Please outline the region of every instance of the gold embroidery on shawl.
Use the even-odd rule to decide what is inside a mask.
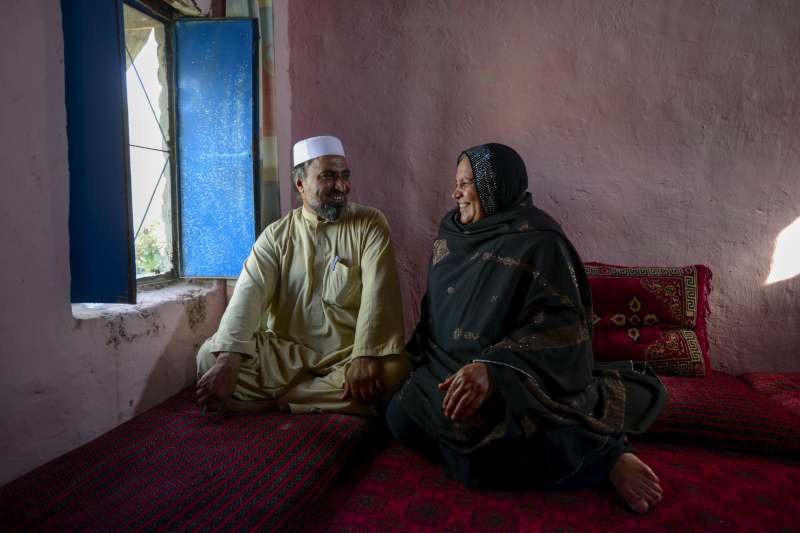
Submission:
[[[510,257],[497,256],[497,255],[490,252],[485,252],[481,254],[481,259],[485,261],[493,261],[504,266],[511,267],[518,267],[521,265],[521,261],[518,259]]]
[[[529,265],[516,258],[499,256],[490,252],[476,252],[470,259],[470,261],[480,258],[481,260],[495,262],[503,266],[514,268],[518,268],[532,276],[538,285],[547,295],[558,299],[559,303],[564,306],[575,306],[570,298],[556,290],[544,277],[540,272],[535,270]],[[575,279],[576,285],[577,287],[577,279]]]
[[[551,420],[564,425],[570,425],[573,420],[581,420],[592,430],[603,434],[618,432],[623,430],[626,399],[626,391],[620,373],[615,370],[603,370],[597,378],[597,385],[605,392],[603,400],[595,407],[595,413],[589,414],[579,412],[574,406],[552,399],[537,380],[529,376],[525,380],[526,389],[550,411]]]
[[[439,239],[434,241],[433,246],[432,265],[435,265],[443,259],[450,253],[447,243],[446,239]]]
[[[466,340],[477,340],[481,337],[478,334],[470,331],[465,331],[460,328],[455,329],[453,335],[453,339],[456,340],[462,338]]]
[[[498,349],[508,349],[516,351],[533,351],[569,347],[588,341],[590,337],[588,327],[584,321],[580,321],[575,324],[569,326],[565,326],[547,331],[524,336],[518,339],[505,338],[482,352],[486,354]]]
[[[579,285],[576,273],[574,268],[572,264],[568,263],[567,265],[571,278],[574,287],[579,287]]]

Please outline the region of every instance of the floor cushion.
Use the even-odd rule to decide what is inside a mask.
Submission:
[[[746,383],[754,390],[766,396],[771,400],[780,404],[800,417],[800,373],[747,373],[738,377]]]
[[[602,361],[635,360],[649,362],[660,375],[705,376],[711,371],[707,330],[709,307],[708,300],[711,289],[711,271],[703,265],[679,267],[632,267],[590,262],[585,265],[593,299],[593,316],[594,330],[593,345],[595,360]]]
[[[0,488],[0,521],[3,530],[234,530],[251,529],[283,531],[297,529],[371,424],[367,419],[351,416],[322,414],[296,415],[277,413],[258,415],[201,415],[190,394],[185,392],[81,447]]]
[[[737,450],[798,455],[800,451],[800,418],[789,410],[752,389],[744,382],[732,376],[721,373],[716,373],[704,378],[689,378],[665,377],[661,378],[669,393],[668,401],[660,416],[646,434],[644,438]]]
[[[394,442],[360,458],[355,468],[347,468],[318,513],[305,527],[313,532],[453,531],[464,532],[526,532],[691,531],[714,532],[756,531],[760,532],[795,531],[800,521],[800,462],[693,447],[635,441],[639,454],[659,475],[664,492],[662,503],[644,515],[634,515],[610,486],[597,489],[566,492],[508,492],[469,490],[444,475],[442,466]]]

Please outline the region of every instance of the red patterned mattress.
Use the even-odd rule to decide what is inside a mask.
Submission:
[[[255,416],[202,416],[188,394],[182,394],[139,416],[95,440],[0,488],[0,531],[65,530],[117,531],[122,530],[290,530],[299,527],[371,423],[366,419],[344,415],[292,415],[275,413]]]
[[[800,511],[800,418],[755,389],[770,382],[775,390],[788,388],[775,378],[743,381],[719,373],[705,378],[663,378],[672,398],[648,438],[660,440],[635,442],[641,456],[658,472],[665,490],[664,502],[642,517],[632,514],[610,489],[556,493],[470,491],[445,477],[441,467],[396,443],[376,439],[369,420],[345,415],[291,415],[274,413],[255,416],[202,417],[189,396],[179,395],[82,447],[47,464],[0,489],[0,531],[58,530],[193,530],[428,531],[726,531],[798,531]],[[359,442],[363,450],[330,494],[329,486]],[[692,445],[753,450],[758,455],[700,447]]]

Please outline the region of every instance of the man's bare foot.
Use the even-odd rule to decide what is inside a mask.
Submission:
[[[610,472],[609,479],[616,489],[632,510],[638,513],[643,513],[662,500],[662,490],[657,476],[651,469],[634,454],[628,452],[622,454]]]
[[[220,401],[225,401],[231,397],[235,389],[241,361],[241,355],[237,353],[227,352],[220,352],[217,357],[215,364],[198,380],[196,388],[196,393],[198,401],[201,405],[206,405],[215,400]]]

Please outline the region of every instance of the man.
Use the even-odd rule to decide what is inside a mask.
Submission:
[[[303,140],[294,145],[292,178],[303,205],[267,227],[253,246],[216,334],[201,347],[197,357],[199,379],[196,391],[200,405],[221,402],[229,409],[246,410],[282,409],[294,412],[333,411],[357,414],[375,414],[374,403],[389,398],[409,374],[410,366],[403,349],[404,335],[399,288],[387,221],[378,210],[346,201],[351,189],[350,173],[342,144],[336,137],[322,136]]]

